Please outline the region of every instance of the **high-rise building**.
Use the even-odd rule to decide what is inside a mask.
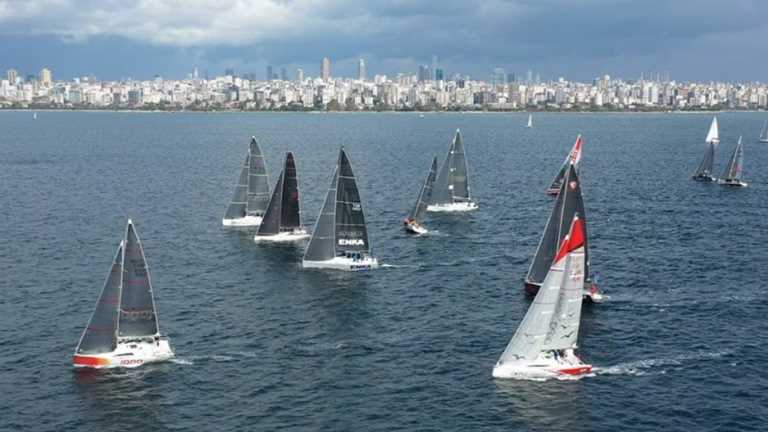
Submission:
[[[320,76],[323,81],[327,81],[330,79],[331,75],[331,60],[326,57],[325,56],[322,60],[321,65]]]
[[[445,79],[444,75],[445,75],[443,70],[442,68],[438,68],[436,69],[435,70],[435,80],[440,81]]]
[[[298,68],[296,72],[296,80],[299,82],[303,82],[304,80],[304,73],[303,69],[299,68]]]
[[[505,79],[506,81],[506,71],[502,68],[498,67],[494,68],[491,76],[491,82],[493,86],[497,86],[506,84]]]
[[[288,81],[287,69],[285,67],[281,67],[280,72],[280,79],[284,81]]]
[[[53,82],[52,72],[48,69],[44,68],[40,71],[39,80],[44,87],[51,87]]]
[[[437,80],[438,80],[437,75],[437,65],[438,59],[437,55],[433,54],[432,57],[432,61],[431,70],[434,75],[430,77],[430,79]]]
[[[266,68],[266,79],[267,81],[271,81],[273,77],[273,67],[270,65],[269,64]]]
[[[18,72],[14,69],[9,69],[6,74],[8,80],[11,84],[15,84],[18,77]]]
[[[361,57],[358,63],[358,80],[363,81],[365,81],[366,77],[366,69],[364,61]]]
[[[530,83],[533,81],[533,74],[532,70],[528,70],[527,73],[527,82]]]
[[[419,82],[428,81],[432,79],[432,74],[430,68],[430,66],[426,65],[419,65],[417,79]]]

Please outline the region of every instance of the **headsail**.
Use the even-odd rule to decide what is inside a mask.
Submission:
[[[239,180],[235,188],[234,194],[225,214],[224,219],[237,219],[246,216],[247,196],[248,182],[249,162],[250,158],[248,154],[241,169]]]
[[[579,133],[571,150],[565,159],[560,170],[553,180],[548,189],[548,191],[554,191],[559,190],[570,163],[573,163],[578,172],[579,164],[581,159],[583,142],[580,134]]]
[[[157,316],[149,272],[142,246],[131,220],[129,220],[127,225],[124,243],[123,272],[123,284],[120,306],[118,333],[119,337],[143,337],[155,335],[159,333]]]
[[[122,283],[123,242],[121,242],[114,259],[100,296],[89,322],[82,335],[75,354],[93,354],[110,352],[116,349],[118,321],[118,314]]]
[[[759,139],[762,142],[768,142],[768,120],[766,120],[761,131]]]
[[[270,200],[262,222],[258,230],[257,235],[274,235],[284,231],[289,231],[293,229],[301,227],[299,205],[299,198],[297,174],[294,159],[292,152],[287,152],[283,168]]]
[[[557,257],[548,270],[541,287],[518,328],[500,358],[498,364],[520,360],[535,361],[543,351],[560,349],[575,348],[578,335],[585,264],[583,253],[585,246],[586,235],[583,225],[576,214],[570,224],[569,234],[565,236],[558,250]]]
[[[250,142],[249,153],[248,187],[247,196],[247,214],[251,215],[262,216],[266,210],[270,197],[269,179],[267,173],[264,158],[255,137],[252,137]]]
[[[335,249],[337,253],[347,251],[355,251],[370,252],[370,247],[365,219],[355,178],[348,158],[342,147],[339,154],[338,171],[338,185],[336,195],[335,228]]]
[[[416,202],[414,206],[408,214],[408,219],[414,221],[420,221],[426,212],[428,204],[431,199],[433,186],[436,176],[438,162],[436,157],[434,157],[431,166],[430,170],[420,191]]]
[[[452,142],[445,160],[435,181],[433,189],[431,204],[441,204],[459,202],[466,202],[470,201],[470,189],[468,179],[468,168],[463,144],[460,131],[457,129],[456,133]]]
[[[569,162],[567,172],[558,194],[557,199],[548,220],[525,280],[526,284],[533,285],[541,285],[552,263],[559,246],[562,242],[575,215],[579,214],[585,239],[585,273],[589,276],[589,262],[587,232],[587,224],[579,178],[573,164]]]
[[[306,261],[325,261],[333,259],[336,253],[335,245],[336,197],[337,191],[339,166],[337,165],[332,177],[332,180],[319,216],[315,224],[310,241],[308,245],[303,259]]]
[[[533,126],[532,114],[529,114],[527,125],[527,128],[532,128]]]
[[[723,180],[729,181],[727,180],[736,181],[741,180],[742,173],[743,157],[743,151],[742,138],[740,135],[737,145],[734,150],[732,154],[728,164],[723,174]]]

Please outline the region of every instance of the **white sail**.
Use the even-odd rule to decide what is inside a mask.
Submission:
[[[768,120],[766,120],[761,131],[759,139],[762,142],[768,142]]]
[[[714,117],[705,140],[705,142],[710,143],[717,145],[719,142],[719,131],[717,117]]]
[[[532,128],[533,126],[532,116],[533,115],[529,114],[527,125],[527,128]]]

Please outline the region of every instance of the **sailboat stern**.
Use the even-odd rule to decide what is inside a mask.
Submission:
[[[532,361],[527,361],[523,359],[510,362],[500,362],[495,365],[492,374],[494,378],[507,379],[534,380],[561,379],[576,379],[592,374],[592,365],[583,363],[579,357],[572,353],[561,356],[555,356],[551,353],[542,353],[539,357]]]
[[[410,222],[406,221],[403,226],[405,231],[410,234],[421,235],[428,233],[428,230],[422,225],[414,221]]]
[[[432,212],[464,212],[476,210],[479,206],[473,201],[460,201],[458,202],[444,203],[440,203],[432,204],[427,207],[427,211]]]
[[[378,268],[379,264],[377,258],[367,255],[358,257],[348,256],[338,256],[330,260],[320,261],[302,260],[302,267],[306,269],[337,270],[355,272],[372,270]]]
[[[226,218],[222,219],[222,225],[226,227],[258,227],[262,222],[263,217],[252,215],[247,215],[241,218],[228,219]]]
[[[258,243],[261,242],[278,242],[276,243],[293,242],[307,240],[310,238],[310,234],[303,228],[299,228],[289,231],[284,231],[277,234],[271,235],[260,235],[258,234],[254,236],[254,241]]]

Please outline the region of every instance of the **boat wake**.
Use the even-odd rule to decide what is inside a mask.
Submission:
[[[599,367],[595,366],[593,370],[596,375],[627,375],[638,376],[666,374],[668,369],[678,369],[684,367],[692,362],[699,361],[704,361],[717,359],[732,354],[734,350],[723,350],[711,352],[699,352],[687,354],[682,354],[672,357],[642,360],[620,363],[616,365],[604,367]]]
[[[236,361],[240,358],[247,357],[255,357],[254,353],[236,352],[234,353],[220,354],[204,355],[184,357],[175,357],[169,361],[173,363],[183,365],[193,365],[197,363],[214,362],[229,362]]]

